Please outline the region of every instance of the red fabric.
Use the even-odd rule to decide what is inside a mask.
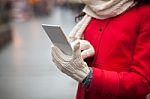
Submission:
[[[77,99],[133,99],[145,99],[147,94],[150,92],[150,5],[144,5],[140,7],[134,7],[130,9],[124,13],[116,17],[104,20],[92,19],[84,32],[84,36],[86,40],[87,40],[92,44],[95,49],[96,53],[94,57],[92,58],[87,59],[88,61],[88,65],[92,67],[93,69],[93,77],[89,88],[88,89],[84,89],[80,83],[78,88],[77,95]]]

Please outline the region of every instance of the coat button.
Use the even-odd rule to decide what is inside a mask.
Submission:
[[[100,25],[99,31],[102,32],[103,31],[103,27],[101,26]]]
[[[106,96],[106,97],[111,98],[113,95],[111,93],[107,93]]]

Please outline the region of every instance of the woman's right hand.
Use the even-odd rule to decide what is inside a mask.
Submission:
[[[92,57],[95,53],[95,51],[93,47],[93,46],[90,44],[91,43],[86,40],[80,40],[80,43],[81,55],[82,58],[85,59],[89,57]]]

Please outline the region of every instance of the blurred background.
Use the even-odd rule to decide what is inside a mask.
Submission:
[[[77,87],[77,82],[65,75],[61,73],[51,61],[51,43],[41,26],[41,24],[46,24],[61,25],[67,36],[75,24],[75,18],[81,11],[84,5],[67,1],[69,0],[0,0],[0,99],[75,99]]]
[[[67,36],[75,24],[74,18],[79,14],[84,5],[69,2],[66,0],[0,0],[0,99],[75,99],[76,92],[77,88],[77,82],[73,80],[67,76],[61,73],[51,61],[51,43],[49,39],[44,31],[41,26],[41,24],[46,24],[61,25]]]

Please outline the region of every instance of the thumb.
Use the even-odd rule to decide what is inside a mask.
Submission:
[[[71,44],[74,54],[79,55],[81,56],[80,43],[80,41],[79,40],[75,40],[75,41],[71,43]]]

